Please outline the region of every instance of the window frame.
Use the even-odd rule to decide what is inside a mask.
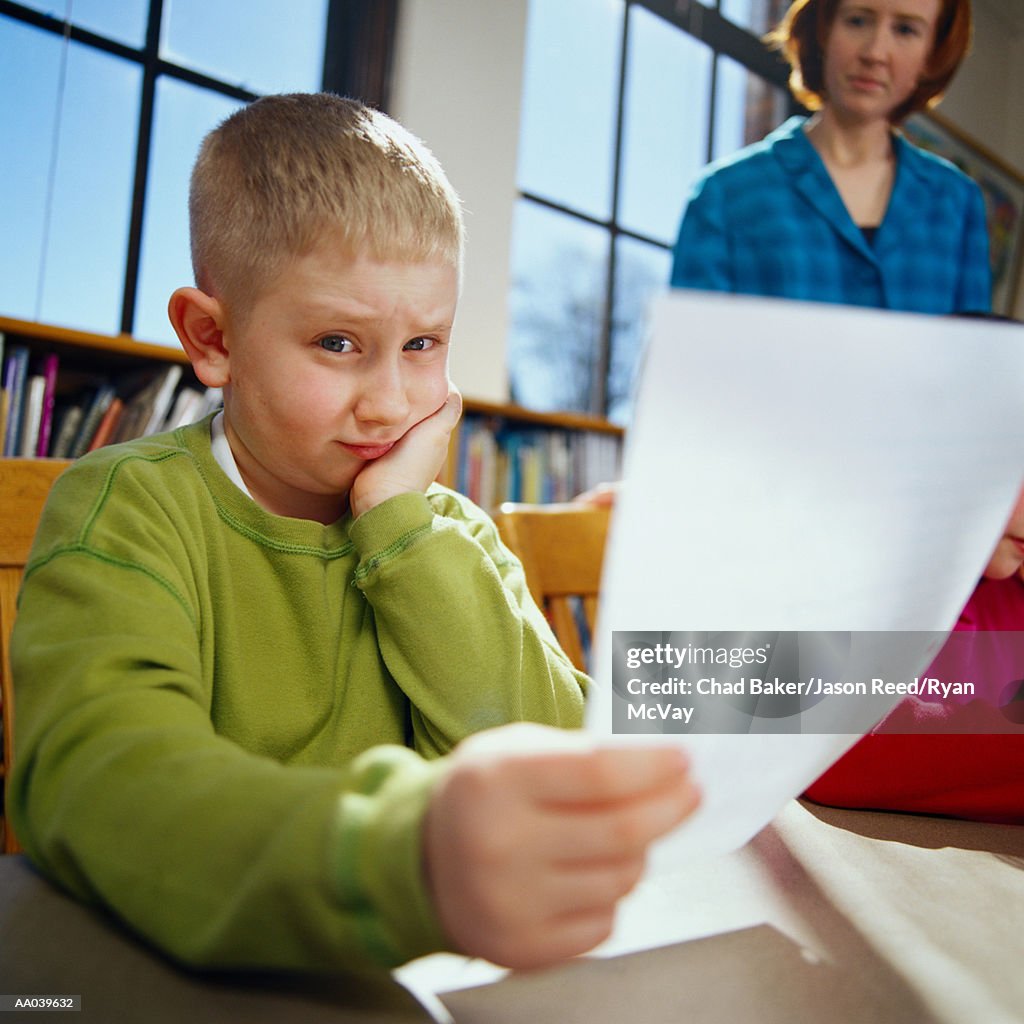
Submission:
[[[713,159],[715,139],[716,88],[719,57],[727,57],[782,90],[788,98],[788,114],[802,110],[788,92],[789,67],[778,53],[769,50],[759,36],[727,19],[718,9],[721,0],[714,0],[715,7],[706,6],[697,0],[623,0],[625,6],[618,58],[611,206],[608,218],[596,217],[523,188],[517,188],[517,198],[605,230],[610,235],[603,301],[602,320],[588,413],[602,417],[607,415],[615,313],[618,240],[623,237],[670,252],[672,245],[621,225],[619,217],[625,119],[625,103],[632,8],[643,8],[711,48],[707,145],[705,163]]]
[[[0,0],[0,16],[41,30],[136,64],[142,69],[141,93],[127,244],[127,254],[121,306],[120,331],[131,336],[134,327],[138,289],[143,228],[153,132],[157,81],[162,77],[168,77],[244,103],[257,99],[260,94],[160,57],[160,39],[165,0],[148,0],[147,21],[143,44],[139,49],[11,0]],[[358,0],[328,0],[321,73],[321,89],[359,99],[386,112],[390,101],[399,0],[376,0],[372,5]]]

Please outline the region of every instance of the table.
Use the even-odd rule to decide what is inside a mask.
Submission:
[[[422,1024],[432,1019],[404,988],[384,976],[377,985],[361,979],[251,974],[205,974],[181,970],[101,914],[68,898],[39,876],[23,856],[0,856],[0,994],[57,994],[82,996],[82,1012],[0,1012],[2,1024],[59,1020],[69,1024],[275,1024]]]
[[[915,816],[830,809],[794,801],[746,847],[730,856],[644,881],[624,903],[612,939],[594,956],[539,974],[510,976],[491,967],[452,958],[428,958],[403,968],[404,980],[416,990],[435,993],[456,1024],[517,1024],[523,1022],[665,1024],[820,1024],[927,1024],[1022,1024],[1024,1007],[1024,828]]]
[[[207,975],[180,970],[99,913],[71,901],[38,876],[23,857],[0,857],[0,994],[81,994],[84,1010],[60,1019],[75,1022],[179,1024],[374,1022],[453,1020],[458,1024],[596,1024],[626,1021],[630,1024],[820,1024],[955,1024],[1020,1024],[1024,1019],[1024,828],[901,815],[834,810],[794,801],[748,845],[734,854],[646,879],[623,905],[614,936],[596,954],[544,972],[510,975],[484,963],[448,956],[424,958],[397,972],[400,982],[251,974]],[[416,991],[430,1014],[401,985]]]

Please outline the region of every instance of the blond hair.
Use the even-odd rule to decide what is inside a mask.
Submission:
[[[461,270],[463,227],[459,199],[436,159],[418,139],[384,114],[353,101],[329,94],[289,94],[263,97],[227,118],[204,139],[192,174],[189,203],[192,261],[197,287],[232,303],[249,303],[288,260],[304,254],[326,237],[378,259],[417,262],[444,261]]]

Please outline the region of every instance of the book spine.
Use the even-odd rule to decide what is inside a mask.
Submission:
[[[45,457],[49,453],[53,421],[59,360],[57,354],[51,353],[44,358],[42,373],[45,383],[43,395],[38,441],[35,454],[40,457]]]
[[[70,452],[71,458],[77,458],[86,452],[101,419],[115,396],[115,391],[112,385],[104,384],[99,387],[91,403],[83,415],[82,421],[78,434]]]
[[[7,418],[8,398],[4,379],[0,377],[0,455],[4,450],[4,444],[7,426]],[[5,368],[4,352],[6,343],[6,335],[0,330],[0,368]]]
[[[162,374],[157,392],[154,398],[153,405],[149,418],[140,436],[147,436],[159,431],[162,427],[171,405],[175,390],[182,376],[182,367],[177,364],[171,364],[165,368]]]
[[[115,396],[103,414],[95,431],[88,445],[87,451],[93,451],[109,443],[124,408],[124,403],[122,399]]]
[[[77,403],[65,408],[61,417],[51,449],[51,457],[58,458],[66,458],[70,456],[71,449],[80,427],[84,411],[82,405]]]
[[[36,454],[46,381],[42,375],[35,374],[28,378],[26,386],[21,431],[21,439],[19,455],[23,457],[32,457]]]
[[[8,364],[5,374],[5,388],[8,394],[8,410],[3,455],[8,456],[17,456],[21,450],[21,428],[24,410],[25,391],[29,357],[29,349],[24,346],[14,346],[8,359]]]

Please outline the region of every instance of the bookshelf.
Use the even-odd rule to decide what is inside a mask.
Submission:
[[[485,402],[464,398],[464,412],[439,479],[492,511],[504,500],[543,502],[566,500],[597,483],[618,478],[623,429],[599,418],[575,413],[542,413],[507,404]],[[98,335],[45,324],[0,317],[0,332],[4,337],[4,372],[11,352],[20,347],[28,351],[29,374],[41,372],[48,356],[57,358],[52,437],[62,412],[73,402],[87,401],[101,386],[119,382],[125,404],[132,399],[131,390],[174,366],[181,375],[174,388],[201,390],[184,353],[180,349],[139,342],[129,336]]]
[[[463,413],[440,481],[465,494],[488,511],[495,511],[504,500],[539,503],[567,501],[584,490],[620,477],[623,429],[599,418],[573,413],[543,413],[508,404],[494,404],[466,398]]]
[[[168,426],[172,417],[188,414],[188,399],[198,414],[201,401],[215,400],[196,378],[183,351],[174,348],[138,342],[129,337],[96,335],[61,327],[0,317],[0,333],[3,337],[3,399],[0,403],[4,456],[42,456],[73,457],[106,440],[122,440]],[[58,444],[62,426],[67,433],[63,444]],[[40,408],[31,416],[33,402]]]

